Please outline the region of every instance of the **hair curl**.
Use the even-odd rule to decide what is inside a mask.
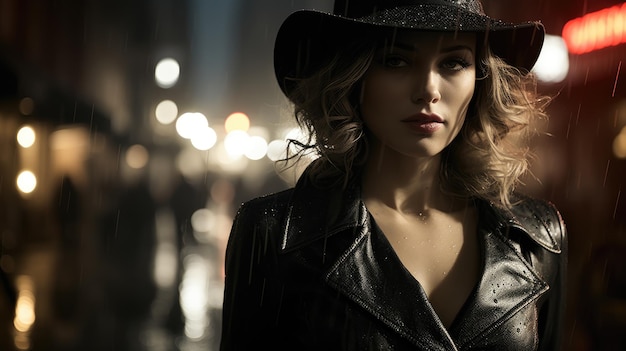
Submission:
[[[461,132],[443,152],[440,172],[442,191],[455,196],[481,198],[507,208],[511,207],[511,194],[520,181],[520,177],[528,171],[529,159],[532,155],[528,146],[529,136],[536,133],[533,121],[547,117],[545,109],[549,101],[548,97],[539,95],[536,90],[536,79],[534,75],[522,72],[492,54],[489,49],[483,47],[478,74],[475,91]],[[359,115],[359,103],[361,84],[374,56],[375,48],[370,44],[354,43],[339,50],[333,59],[311,76],[297,81],[288,97],[294,105],[294,115],[299,126],[308,133],[308,140],[289,142],[298,146],[296,153],[288,155],[284,161],[289,161],[313,150],[319,157],[309,168],[309,175],[315,183],[322,185],[346,184],[366,162],[368,154],[368,143],[363,123]]]

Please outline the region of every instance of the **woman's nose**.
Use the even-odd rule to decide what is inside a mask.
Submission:
[[[437,103],[441,98],[441,94],[439,88],[439,81],[440,77],[436,71],[431,69],[427,70],[424,70],[420,72],[416,72],[414,76],[414,83],[411,98],[412,102],[417,103]]]

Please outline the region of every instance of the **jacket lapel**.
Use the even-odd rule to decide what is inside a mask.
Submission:
[[[451,332],[460,348],[471,345],[473,340],[483,339],[486,335],[529,304],[537,299],[548,290],[548,286],[535,271],[520,255],[517,251],[499,231],[482,230],[479,234],[483,241],[483,273],[474,294],[470,296],[466,304],[457,317],[451,328]]]
[[[305,173],[300,178],[293,192],[288,208],[288,213],[285,220],[282,247],[283,252],[288,252],[323,238],[327,238],[345,229],[361,226],[365,221],[366,212],[364,206],[360,206],[360,192],[356,182],[351,182],[346,190],[336,189],[320,189],[311,184]]]
[[[327,273],[326,279],[329,284],[362,307],[399,334],[410,341],[421,349],[434,350],[456,350],[454,343],[435,313],[421,287],[395,256],[392,247],[381,234],[373,230],[369,218],[351,247],[339,258]]]
[[[317,189],[302,175],[293,193],[284,227],[282,252],[293,251],[320,239],[343,233],[353,236],[352,243],[343,254],[333,257],[325,276],[328,284],[359,305],[393,330],[416,345],[431,350],[455,350],[485,335],[548,290],[547,285],[502,234],[502,230],[523,230],[517,221],[508,220],[497,210],[484,204],[489,215],[481,216],[480,235],[483,251],[483,273],[475,292],[468,300],[456,319],[449,333],[436,315],[423,290],[398,259],[382,233],[377,233],[361,200],[358,185],[353,182],[343,191]]]

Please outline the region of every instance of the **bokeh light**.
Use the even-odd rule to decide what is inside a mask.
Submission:
[[[33,192],[37,186],[37,178],[33,172],[26,170],[20,173],[17,178],[16,183],[18,190],[25,194],[28,194]]]
[[[277,161],[285,158],[288,145],[286,140],[274,140],[269,143],[267,151],[267,157],[273,161]]]
[[[252,136],[248,138],[244,153],[246,157],[252,160],[260,160],[266,155],[268,147],[268,143],[263,137],[259,136]]]
[[[29,126],[22,126],[24,127],[20,128],[17,134],[17,141],[20,146],[24,148],[28,148],[32,146],[35,142],[36,138],[36,134],[33,128]]]
[[[231,132],[237,130],[247,131],[250,127],[250,121],[249,117],[245,114],[240,112],[235,112],[228,116],[225,121],[225,128],[226,132]]]
[[[186,139],[192,139],[198,131],[202,131],[209,126],[206,116],[201,113],[195,112],[188,112],[183,114],[177,119],[176,124],[176,130],[179,135],[180,136]]]
[[[547,35],[546,34],[543,47],[533,70],[539,80],[548,83],[557,83],[562,81],[566,78],[569,71],[569,55],[566,43],[561,36]]]
[[[626,159],[626,127],[623,127],[620,132],[615,138],[613,142],[613,152],[616,157],[620,159]]]
[[[193,147],[197,149],[202,151],[211,149],[215,145],[217,141],[217,135],[214,129],[208,126],[207,126],[198,130],[192,135],[190,140]]]
[[[149,158],[149,154],[147,149],[144,146],[137,144],[130,146],[126,152],[126,162],[130,168],[139,169],[145,167],[148,162]]]
[[[191,224],[194,231],[202,233],[206,233],[210,231],[214,227],[215,223],[215,217],[214,213],[210,210],[206,208],[196,210],[191,217]]]
[[[156,118],[159,123],[166,125],[170,124],[176,120],[178,113],[178,108],[175,102],[170,100],[163,100],[156,106],[155,113]]]
[[[190,254],[184,258],[184,272],[180,288],[180,304],[185,320],[185,336],[194,340],[202,338],[206,330],[208,322],[208,318],[206,311],[208,304],[208,293],[207,289],[209,281],[207,272],[210,271],[212,264],[201,256],[196,254]]]
[[[574,54],[581,54],[626,42],[626,3],[603,9],[599,11],[588,13],[581,17],[576,18],[569,21],[563,27],[562,34],[566,42],[570,52]]]
[[[35,307],[34,283],[32,278],[25,275],[21,275],[16,279],[16,283],[18,291],[18,295],[15,309],[14,326],[17,332],[26,332],[30,330],[36,319]]]
[[[228,155],[235,159],[245,154],[247,148],[249,137],[248,133],[242,130],[233,130],[226,135],[224,142],[225,149]]]
[[[158,62],[155,68],[155,81],[158,86],[162,88],[170,88],[174,86],[177,82],[179,78],[180,72],[180,68],[179,64],[175,59],[171,58],[164,58]]]
[[[220,170],[228,174],[240,174],[245,171],[249,163],[249,159],[243,157],[243,153],[237,153],[232,151],[227,151],[227,146],[228,142],[219,143],[212,151],[213,153],[209,161],[211,165],[214,165],[220,168]]]

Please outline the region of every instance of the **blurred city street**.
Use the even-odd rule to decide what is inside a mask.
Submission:
[[[272,60],[274,39],[283,18],[301,7],[331,11],[333,0],[109,0],[0,0],[0,351],[190,351],[219,349],[224,280],[224,253],[233,218],[242,201],[291,187],[302,169],[281,169],[274,162],[284,156],[288,139],[303,138],[275,79]],[[555,97],[548,109],[550,121],[536,127],[542,133],[534,145],[536,157],[521,190],[556,203],[568,227],[570,263],[564,351],[626,350],[626,199],[626,2],[614,0],[531,0],[525,1],[483,0],[486,13],[511,21],[542,20],[549,38],[535,69],[542,92]]]

